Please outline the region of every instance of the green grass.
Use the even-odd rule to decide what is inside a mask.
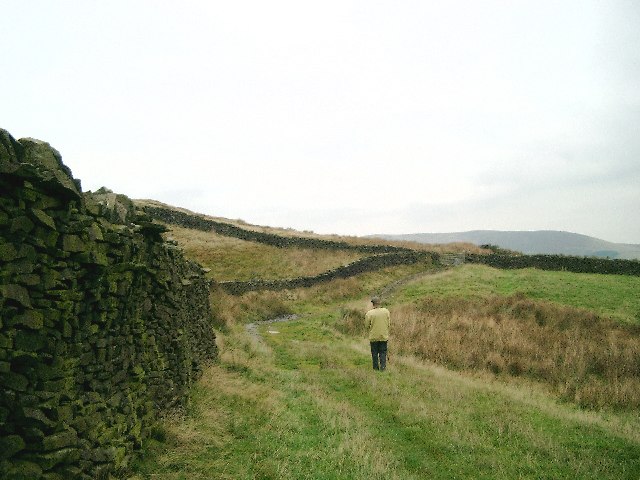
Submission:
[[[564,272],[543,271],[534,269],[510,270],[501,270],[479,265],[465,265],[434,276],[425,277],[404,289],[401,295],[396,298],[396,302],[407,302],[427,296],[438,297],[450,297],[479,298],[494,295],[509,295],[521,293],[530,298],[551,301],[558,304],[587,309],[618,321],[640,324],[640,277],[617,275],[583,274]]]
[[[506,384],[486,376],[457,373],[407,357],[393,355],[387,373],[372,372],[366,340],[340,336],[331,327],[340,314],[331,312],[289,323],[277,323],[262,327],[263,341],[252,341],[239,327],[223,339],[223,355],[194,389],[192,401],[185,417],[167,422],[166,440],[148,445],[132,479],[357,479],[374,478],[413,479],[485,478],[490,479],[538,478],[597,479],[637,479],[640,475],[640,422],[637,415],[599,414],[557,402],[530,383]]]
[[[187,410],[164,421],[162,430],[146,443],[140,459],[132,466],[131,479],[358,479],[379,478],[404,479],[540,479],[640,479],[640,418],[636,409],[588,410],[560,400],[557,392],[525,375],[513,377],[480,369],[454,371],[415,356],[416,352],[399,355],[392,342],[388,372],[372,372],[366,339],[339,333],[334,329],[350,317],[357,323],[372,294],[386,293],[392,312],[416,313],[416,322],[424,322],[419,307],[426,298],[435,298],[434,307],[460,303],[485,308],[478,320],[458,313],[448,339],[462,338],[473,342],[473,328],[496,329],[490,305],[501,305],[500,298],[520,294],[531,303],[516,297],[504,300],[504,315],[511,315],[516,307],[554,313],[544,302],[592,311],[621,323],[640,324],[640,278],[526,270],[502,271],[474,264],[436,273],[430,264],[390,268],[305,289],[277,292],[254,292],[238,297],[214,292],[214,311],[225,331],[218,336],[220,358],[194,387]],[[187,230],[179,240],[190,256],[211,267],[214,279],[272,278],[314,274],[350,260],[328,252],[286,251],[235,240],[193,235]],[[270,318],[283,313],[301,313],[301,320],[261,326],[261,341],[247,335],[243,323]],[[528,320],[529,310],[500,325],[516,328]],[[499,336],[511,351],[510,336]],[[385,289],[396,281],[396,289]]]

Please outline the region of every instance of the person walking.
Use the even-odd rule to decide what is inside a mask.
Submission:
[[[387,349],[390,327],[390,314],[389,310],[381,306],[381,299],[375,295],[371,300],[373,308],[368,311],[365,316],[365,325],[369,333],[369,338],[373,365],[373,369],[382,371],[386,370]]]

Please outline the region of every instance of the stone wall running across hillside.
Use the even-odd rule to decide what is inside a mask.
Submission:
[[[143,211],[153,218],[162,222],[200,231],[213,232],[217,234],[269,245],[279,248],[301,248],[356,251],[372,255],[317,275],[284,279],[237,281],[225,281],[218,284],[228,293],[239,295],[249,291],[266,290],[279,290],[309,287],[336,279],[346,278],[392,266],[414,264],[421,261],[439,262],[439,254],[432,252],[418,251],[406,248],[387,245],[354,245],[346,242],[295,236],[284,236],[245,229],[230,224],[209,219],[199,215],[162,207],[145,206]]]
[[[413,251],[370,256],[314,276],[300,277],[286,279],[264,280],[260,279],[245,281],[225,281],[218,284],[226,291],[234,295],[240,295],[249,291],[268,290],[280,290],[300,288],[307,288],[325,282],[342,278],[347,278],[367,272],[378,270],[388,267],[400,265],[408,265],[420,262],[428,262],[433,263],[438,261],[438,254],[430,252]]]
[[[281,248],[291,248],[295,247],[302,248],[356,251],[371,254],[377,254],[407,252],[414,252],[411,249],[386,245],[355,245],[342,241],[335,241],[308,237],[286,236],[260,232],[241,228],[231,224],[212,220],[202,216],[172,209],[152,206],[145,206],[144,211],[151,217],[164,223],[177,225],[182,227],[209,232],[214,232],[221,235],[269,245]]]
[[[0,129],[0,423],[0,479],[45,479],[105,478],[110,472],[126,465],[134,449],[146,439],[160,411],[183,402],[187,388],[216,353],[209,300],[210,285],[200,266],[184,259],[181,250],[161,239],[163,228],[138,211],[126,197],[103,190],[95,194],[84,194],[57,152],[46,143],[28,139],[17,141]]]
[[[492,254],[488,255],[466,254],[466,262],[484,264],[495,268],[506,269],[536,268],[541,270],[562,271],[567,271],[575,273],[589,273],[640,276],[640,261],[633,260],[610,259],[591,257],[581,257],[557,255],[514,255]]]

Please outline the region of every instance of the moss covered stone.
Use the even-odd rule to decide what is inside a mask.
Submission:
[[[9,216],[6,212],[0,211],[0,227],[4,227],[9,225]]]
[[[18,452],[25,449],[26,445],[23,438],[17,435],[7,435],[9,436],[0,437],[0,458],[9,458]]]
[[[24,286],[31,287],[39,286],[41,283],[41,276],[34,274],[21,274],[16,277],[16,282]]]
[[[11,336],[4,334],[0,333],[0,349],[12,349],[13,347],[13,339]]]
[[[36,310],[27,310],[21,314],[14,317],[13,318],[10,323],[14,325],[24,326],[30,329],[37,330],[43,328],[44,324],[44,317],[42,313]]]
[[[26,391],[29,383],[28,379],[23,375],[18,373],[12,372],[6,372],[4,373],[0,373],[0,379],[2,382],[3,387],[12,390],[22,392]]]
[[[65,463],[72,463],[80,459],[81,453],[79,449],[75,448],[64,448],[59,450],[43,453],[36,455],[29,455],[24,457],[27,458],[32,462],[36,464],[44,471],[50,470],[57,465]]]
[[[32,217],[36,219],[40,223],[45,226],[55,230],[56,226],[55,221],[48,215],[43,211],[39,209],[32,209],[31,211]]]
[[[82,240],[80,236],[76,235],[64,235],[62,238],[62,250],[69,252],[82,252],[86,251],[88,247],[86,243]]]
[[[14,234],[19,233],[23,233],[25,234],[30,232],[36,225],[25,215],[15,218],[11,221],[10,232]]]
[[[201,268],[185,260],[178,249],[166,246],[160,236],[161,229],[149,224],[126,197],[105,191],[97,195],[80,193],[79,182],[73,179],[56,151],[44,143],[29,139],[16,141],[0,129],[0,183],[3,193],[0,204],[0,304],[4,310],[0,322],[0,379],[6,398],[0,409],[0,421],[8,434],[4,450],[12,455],[0,463],[0,471],[15,474],[13,478],[46,479],[108,477],[117,467],[127,465],[135,447],[141,445],[159,411],[185,399],[188,386],[202,371],[202,364],[216,356],[215,338],[210,326],[209,288]],[[182,286],[182,279],[189,279],[189,291]]]
[[[12,462],[7,462],[6,473],[5,479],[10,480],[32,480],[41,478],[43,471],[41,467],[36,463],[23,460],[17,460]]]
[[[45,451],[57,450],[65,447],[76,446],[78,442],[78,438],[76,430],[68,430],[56,433],[52,435],[42,438],[42,446]]]
[[[17,330],[14,341],[14,348],[19,351],[30,352],[36,352],[41,350],[45,347],[46,339],[42,333],[23,330]]]
[[[26,288],[20,285],[14,284],[9,284],[0,286],[0,293],[5,299],[10,300],[17,302],[22,306],[31,308],[31,302],[29,294]]]
[[[0,245],[0,261],[7,262],[11,261],[17,258],[17,250],[14,245],[10,243],[6,243],[2,242]]]

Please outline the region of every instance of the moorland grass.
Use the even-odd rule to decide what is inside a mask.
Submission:
[[[403,289],[401,296],[394,301],[401,303],[405,303],[426,297],[437,298],[445,297],[470,298],[481,298],[498,295],[506,296],[519,293],[529,298],[545,300],[563,305],[587,309],[602,316],[623,322],[640,324],[640,277],[617,275],[587,274],[557,271],[544,271],[530,268],[517,270],[502,270],[480,265],[466,265],[444,271],[438,275],[425,277]]]
[[[467,302],[425,301],[417,304],[400,306],[393,310],[395,322],[394,344],[399,351],[416,355],[451,368],[466,370],[487,370],[499,375],[514,377],[523,376],[550,385],[562,398],[590,408],[640,409],[640,328],[604,320],[590,312],[529,299],[516,295],[509,297],[492,297],[483,302],[477,301]]]
[[[341,250],[327,250],[295,248],[281,248],[220,235],[215,233],[188,229],[170,225],[170,237],[176,240],[185,251],[186,255],[210,270],[208,276],[218,281],[260,279],[277,279],[304,276],[313,276],[352,262],[363,257],[363,253]]]
[[[635,277],[579,274],[533,270],[505,272],[488,267],[473,265],[422,277],[395,293],[392,309],[394,324],[394,345],[397,351],[418,356],[450,368],[473,371],[484,370],[506,377],[524,377],[547,384],[562,398],[584,407],[640,410],[640,325],[633,320],[640,303],[637,298],[630,298],[616,306],[622,292],[631,297],[638,281]],[[362,333],[362,309],[346,308],[338,328],[347,333],[358,334]],[[604,303],[597,314],[583,305],[592,305],[591,295],[596,295]],[[560,284],[572,286],[562,290]]]
[[[635,327],[640,309],[635,278],[531,270],[501,271],[474,264],[426,276],[418,273],[436,271],[430,264],[386,269],[305,289],[276,292],[253,292],[236,297],[213,290],[212,299],[219,333],[220,358],[194,387],[191,405],[181,417],[167,420],[163,431],[145,446],[143,458],[134,466],[134,478],[185,479],[327,478],[344,479],[373,478],[532,478],[640,479],[640,422],[637,412],[637,337]],[[394,318],[389,372],[374,375],[360,323],[371,294],[385,292]],[[259,252],[247,247],[221,270],[235,280],[234,263],[250,277],[274,273],[268,262],[252,261]],[[262,328],[263,342],[246,335],[243,324],[279,316],[284,313],[300,313],[301,320]],[[199,246],[206,255],[207,238]],[[557,393],[570,403],[558,402]],[[569,380],[557,375],[563,369]],[[231,245],[220,246],[221,255]]]
[[[341,336],[330,327],[340,316],[337,312],[306,318],[302,321],[272,324],[262,329],[263,342],[250,340],[239,325],[223,336],[220,362],[209,369],[195,388],[185,416],[166,422],[164,435],[146,447],[131,479],[364,479],[371,478],[416,479],[483,478],[487,479],[540,478],[614,479],[637,478],[640,473],[640,426],[637,417],[611,413],[605,416],[556,402],[526,382],[513,386],[489,378],[457,372],[395,354],[386,373],[372,372],[365,340]]]

